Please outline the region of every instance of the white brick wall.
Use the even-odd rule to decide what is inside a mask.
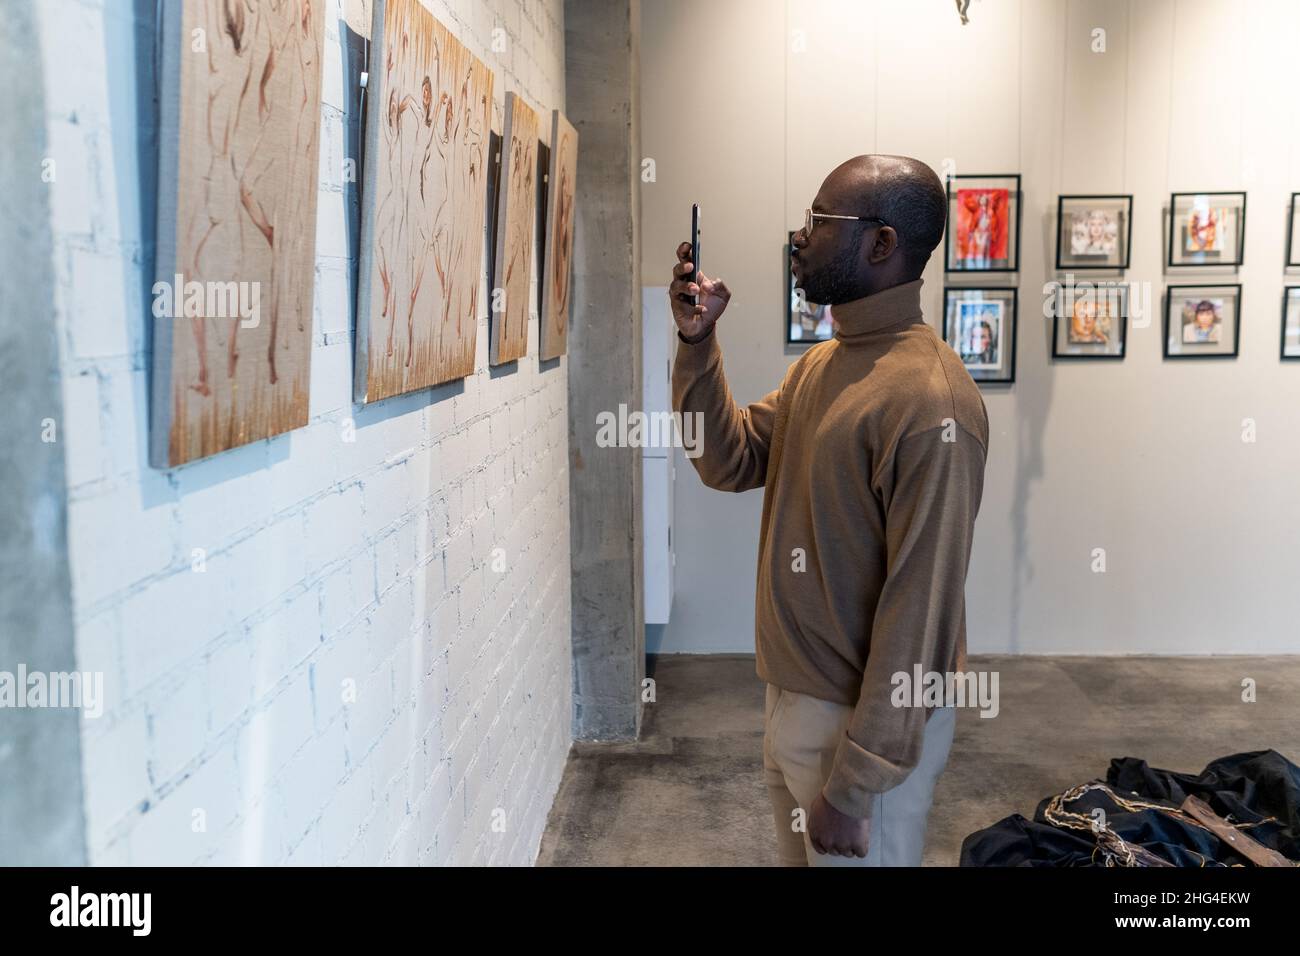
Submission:
[[[532,863],[569,746],[571,698],[566,364],[541,374],[534,353],[496,379],[487,374],[486,319],[480,321],[476,373],[462,383],[363,409],[352,404],[347,235],[343,186],[344,124],[343,16],[369,25],[368,2],[328,0],[310,423],[306,428],[165,473],[147,467],[146,245],[153,229],[140,218],[153,205],[141,190],[137,63],[152,57],[126,0],[45,0],[40,5],[47,76],[49,142],[57,173],[52,196],[68,456],[69,532],[80,666],[105,672],[106,713],[82,724],[89,853],[93,862],[141,864]],[[430,9],[496,71],[494,129],[499,132],[506,89],[520,91],[544,116],[563,103],[563,0],[426,0]],[[507,31],[507,51],[490,51],[494,28]],[[492,568],[496,548],[504,554],[504,572]],[[353,418],[356,441],[342,440]]]

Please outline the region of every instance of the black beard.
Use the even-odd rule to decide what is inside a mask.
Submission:
[[[799,286],[803,290],[806,301],[816,305],[835,305],[861,298],[856,272],[856,264],[860,251],[862,237],[860,233],[848,248],[823,268],[813,273],[804,273]]]

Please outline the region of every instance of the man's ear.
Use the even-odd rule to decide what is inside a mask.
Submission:
[[[896,231],[892,226],[882,225],[877,230],[869,255],[869,261],[873,264],[878,264],[886,260],[894,253],[898,246],[898,236]]]

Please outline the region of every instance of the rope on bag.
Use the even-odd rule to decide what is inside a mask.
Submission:
[[[1139,845],[1128,841],[1117,833],[1103,820],[1098,820],[1091,815],[1067,810],[1065,805],[1075,802],[1088,792],[1101,792],[1118,807],[1130,812],[1152,810],[1172,816],[1184,823],[1201,829],[1217,837],[1213,830],[1185,810],[1145,800],[1122,797],[1106,784],[1094,782],[1077,786],[1053,797],[1044,811],[1044,818],[1054,826],[1092,833],[1098,842],[1094,854],[1099,851],[1108,867],[1170,866],[1174,865]],[[1225,821],[1229,826],[1241,830],[1271,822],[1278,822],[1273,816],[1253,823],[1240,823],[1229,820]],[[1201,858],[1203,867],[1207,862],[1202,855],[1191,851]]]

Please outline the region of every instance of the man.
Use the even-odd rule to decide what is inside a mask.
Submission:
[[[932,789],[946,761],[955,722],[954,707],[892,706],[895,676],[920,669],[944,674],[965,669],[964,582],[983,480],[989,426],[980,393],[954,352],[922,321],[920,273],[943,235],[947,197],[934,171],[915,159],[861,155],[828,175],[792,244],[792,270],[809,300],[834,306],[835,337],[810,348],[787,372],[781,387],[744,409],[735,406],[725,378],[715,327],[732,294],[721,278],[691,281],[690,243],[680,245],[670,292],[679,341],[672,377],[676,410],[703,413],[702,453],[692,463],[708,487],[736,492],[764,486],[756,603],[756,672],[768,684],[763,758],[783,864],[919,865]]]

